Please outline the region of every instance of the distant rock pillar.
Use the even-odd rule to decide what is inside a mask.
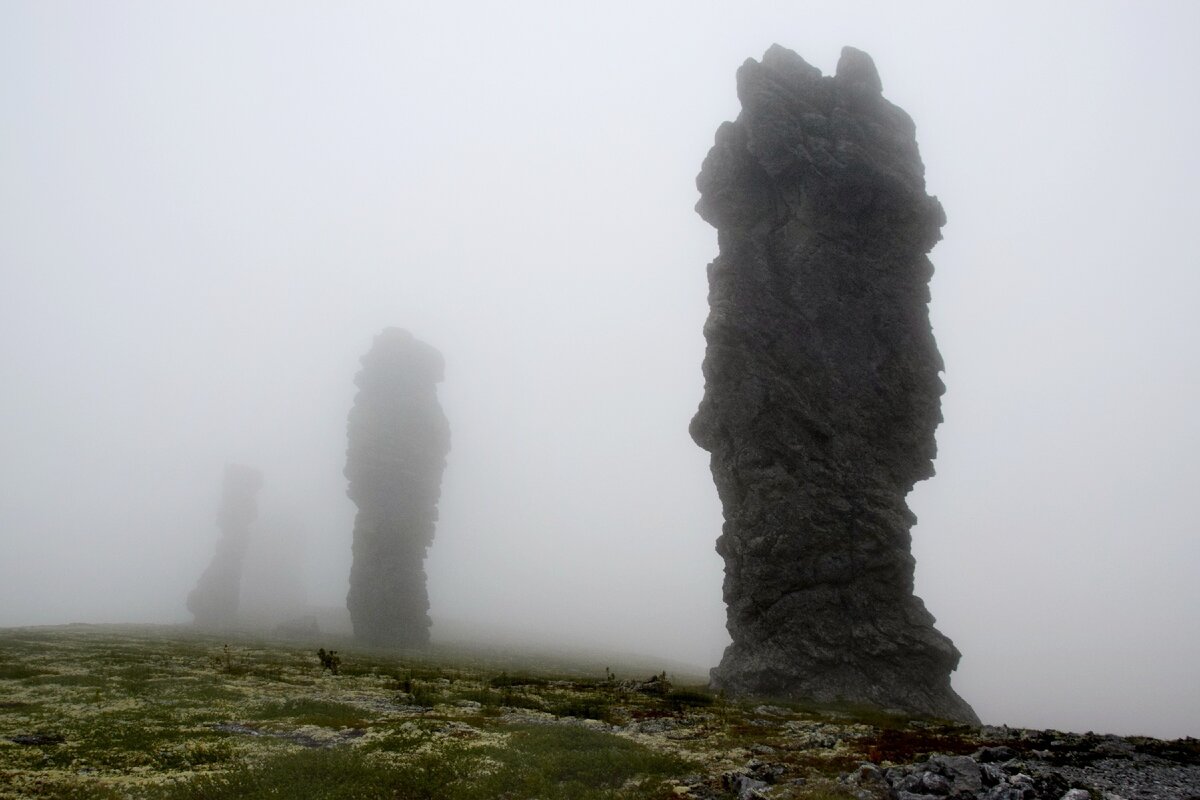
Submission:
[[[443,358],[438,351],[399,328],[388,328],[376,337],[355,380],[359,390],[348,418],[348,447],[345,474],[349,481],[348,495],[358,507],[353,538],[353,559],[347,603],[356,639],[375,646],[422,646],[428,643],[430,623],[424,559],[434,536],[440,486],[449,447],[449,426],[437,399],[436,384],[443,379]]]
[[[227,464],[224,471],[221,507],[217,518],[221,534],[215,555],[187,599],[187,607],[194,617],[195,624],[206,627],[224,628],[236,625],[244,558],[250,534],[250,529],[257,516],[257,496],[263,484],[262,474],[254,468],[235,464]]]
[[[726,518],[717,548],[725,561],[724,593],[732,642],[712,676],[713,685],[731,692],[870,706],[975,723],[975,712],[951,689],[949,677],[960,656],[914,593],[909,528],[915,521],[904,500],[916,481],[931,476],[940,407],[942,363],[931,331],[927,307],[932,266],[927,257],[946,219],[937,199],[926,194],[913,123],[906,113],[883,98],[877,69],[867,54],[845,47],[834,77],[825,77],[797,55],[776,45],[758,62],[749,59],[737,72],[742,111],[735,122],[721,125],[698,178],[700,216],[717,228],[720,254],[708,267],[710,313],[706,323],[705,394],[690,429],[695,442],[711,453],[711,468]]]

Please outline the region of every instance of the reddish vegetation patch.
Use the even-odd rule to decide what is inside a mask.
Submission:
[[[920,755],[929,753],[970,754],[980,747],[978,740],[970,740],[956,736],[922,730],[904,729],[886,729],[880,731],[876,737],[859,741],[868,760],[876,764],[886,761],[901,763],[913,761]]]

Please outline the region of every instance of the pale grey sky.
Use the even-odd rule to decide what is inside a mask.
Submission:
[[[1173,736],[1200,734],[1200,548],[1193,500],[1200,477],[1200,343],[1192,310],[1200,293],[1193,229],[1200,218],[1200,125],[1193,100],[1200,69],[1200,3],[860,3],[744,2],[534,3],[2,2],[0,21],[0,625],[188,619],[183,600],[212,553],[222,464],[241,460],[264,470],[263,513],[300,520],[311,602],[344,604],[353,513],[341,472],[357,361],[383,326],[402,325],[444,352],[448,369],[440,394],[453,431],[438,533],[428,564],[434,621],[464,621],[535,637],[715,664],[726,641],[716,541],[722,517],[703,452],[688,439],[687,424],[701,396],[707,262],[716,254],[715,232],[694,214],[694,178],[719,123],[736,116],[735,68],[777,41],[829,73],[846,43],[874,56],[888,97],[914,117],[930,186],[950,218],[934,259],[931,314],[947,368],[937,474],[912,494],[918,592],[965,655],[953,682],[987,722]]]

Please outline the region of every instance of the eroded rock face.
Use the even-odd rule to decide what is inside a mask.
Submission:
[[[376,646],[420,646],[428,643],[430,622],[424,560],[434,535],[441,480],[449,447],[449,427],[436,396],[436,384],[443,379],[443,359],[439,352],[402,329],[388,328],[377,336],[355,380],[359,389],[348,420],[348,447],[345,474],[349,481],[348,494],[358,507],[353,539],[353,560],[347,604],[357,639]]]
[[[238,611],[244,559],[252,525],[257,516],[257,496],[263,484],[262,474],[254,468],[229,463],[225,468],[223,480],[222,502],[218,517],[221,534],[215,555],[187,599],[187,608],[193,614],[195,623],[204,627],[223,628],[236,624]]]
[[[845,47],[834,77],[825,77],[794,53],[776,45],[758,62],[749,59],[738,71],[739,118],[720,127],[698,178],[700,215],[718,229],[720,254],[708,267],[710,314],[706,323],[705,394],[690,430],[696,442],[711,453],[711,468],[726,518],[717,549],[725,561],[724,594],[732,643],[712,675],[714,686],[734,692],[863,704],[976,723],[974,711],[949,687],[959,654],[914,593],[909,529],[915,520],[904,501],[915,482],[931,476],[940,406],[942,364],[928,320],[930,252],[946,219],[938,200],[926,194],[913,123],[906,113],[884,99],[873,61],[863,52]]]

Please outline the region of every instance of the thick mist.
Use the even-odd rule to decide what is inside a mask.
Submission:
[[[437,392],[452,431],[436,537],[427,562],[434,640],[470,630],[489,637],[650,655],[707,669],[726,644],[717,539],[722,517],[705,454],[686,433],[701,393],[707,265],[717,251],[714,231],[694,213],[694,179],[719,123],[736,116],[735,68],[779,41],[829,74],[844,43],[872,54],[889,98],[915,118],[929,188],[948,210],[945,240],[934,249],[931,315],[947,373],[936,475],[912,493],[917,592],[964,655],[953,684],[986,722],[1164,736],[1199,735],[1200,557],[1192,495],[1200,476],[1200,343],[1192,307],[1200,291],[1192,229],[1200,211],[1200,124],[1193,104],[1200,6],[1162,3],[964,4],[616,3],[586,11],[555,4],[451,4],[419,10],[389,5],[46,3],[16,0],[0,10],[0,626],[190,620],[183,603],[215,551],[222,470],[231,461],[260,468],[263,542],[246,575],[272,575],[271,562],[292,559],[279,590],[318,606],[345,608],[354,514],[342,472],[358,361],[383,327],[402,326],[444,353],[447,373]]]

